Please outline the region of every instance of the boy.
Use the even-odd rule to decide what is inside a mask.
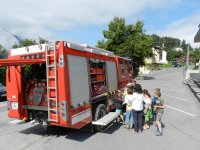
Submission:
[[[156,94],[156,93],[160,93],[160,88],[155,88],[155,93],[153,94],[155,94],[152,99],[152,106],[153,116],[152,120],[153,119],[152,121],[156,121],[156,111],[155,110],[157,109],[154,109],[155,104],[156,106],[156,101],[158,97]]]
[[[161,93],[160,90],[156,90],[155,94],[156,94],[157,97],[156,104],[154,107],[154,109],[156,112],[156,125],[157,127],[156,136],[162,136],[163,134],[161,120],[162,116],[164,112],[164,100],[159,97],[161,97]]]
[[[122,124],[124,121],[124,119],[122,111],[123,105],[122,106],[123,101],[122,97],[122,93],[118,93],[118,96],[116,97],[114,97],[114,106],[116,110],[116,112],[120,114],[118,118],[117,119],[119,123],[121,118]]]

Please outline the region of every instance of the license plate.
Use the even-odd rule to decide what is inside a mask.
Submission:
[[[5,97],[7,95],[5,94],[1,94],[2,97]]]
[[[11,108],[14,109],[18,109],[18,102],[12,102],[11,104]]]

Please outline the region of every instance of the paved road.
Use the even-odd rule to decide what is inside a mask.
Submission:
[[[7,123],[12,119],[7,119],[7,111],[5,106],[6,102],[0,102],[0,150],[22,150],[26,149],[31,150],[48,150],[56,149],[79,150],[100,150],[104,149],[111,150],[122,149],[131,150],[135,149],[142,150],[189,150],[199,150],[200,146],[200,104],[193,95],[187,86],[183,84],[182,68],[174,68],[166,70],[152,73],[144,76],[144,80],[137,81],[144,87],[148,89],[152,94],[156,87],[161,87],[162,96],[165,100],[166,107],[164,117],[163,115],[164,130],[164,134],[161,138],[154,135],[155,129],[154,125],[149,129],[140,134],[134,134],[126,129],[120,124],[115,123],[108,128],[103,132],[99,133],[89,133],[84,130],[71,130],[63,128],[52,128],[51,130],[45,131],[39,126],[32,126],[28,123],[17,125],[11,125]]]

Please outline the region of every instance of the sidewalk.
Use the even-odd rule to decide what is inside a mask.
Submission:
[[[190,78],[188,79],[186,79],[183,83],[189,87],[192,92],[199,102],[200,102],[200,82]]]

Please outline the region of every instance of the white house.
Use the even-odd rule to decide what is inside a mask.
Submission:
[[[178,52],[178,51],[182,52],[184,50],[180,47],[176,47],[174,50]]]
[[[159,65],[162,64],[166,64],[168,63],[167,58],[167,52],[162,49],[163,48],[160,48],[156,47],[158,48],[153,47],[152,49],[153,55],[151,58],[145,58],[144,62],[145,64],[145,65],[139,68],[139,73],[148,73],[154,70],[158,70],[159,69]]]

